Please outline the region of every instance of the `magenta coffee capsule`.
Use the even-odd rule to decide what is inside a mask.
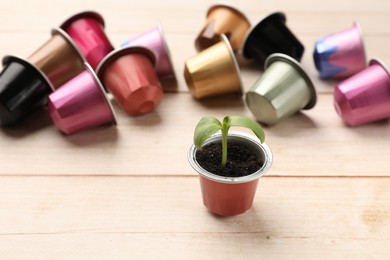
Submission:
[[[90,11],[87,11],[76,14],[72,16],[63,23],[60,27],[61,29],[65,30],[78,46],[88,62],[89,62],[92,68],[95,69],[101,60],[109,53],[114,49],[104,31],[104,27],[105,25],[103,17],[98,13]]]
[[[242,47],[242,53],[245,58],[250,59],[254,59],[263,67],[268,56],[274,53],[280,53],[288,55],[298,61],[300,61],[304,52],[304,47],[302,44],[290,30],[286,24],[286,17],[284,13],[278,12],[270,15],[261,20],[260,22],[255,25],[248,31]]]
[[[156,27],[131,39],[126,41],[121,44],[121,47],[140,46],[150,49],[153,53],[156,59],[156,72],[159,77],[175,77],[174,67],[171,60],[170,53],[167,43],[165,39],[164,32],[162,27],[159,22]]]
[[[14,125],[29,115],[38,108],[46,104],[47,97],[53,90],[53,88],[49,81],[43,73],[33,65],[25,60],[12,56],[7,56],[3,58],[3,69],[0,74],[0,126],[9,126]]]
[[[59,130],[64,133],[69,135],[77,132],[108,123],[112,123],[116,124],[116,117],[113,109],[100,82],[91,67],[86,62],[85,67],[85,71],[83,72],[66,83],[48,97],[48,110],[53,121]]]
[[[366,67],[366,57],[362,33],[359,24],[355,23],[352,27],[317,40],[313,56],[316,68],[320,73],[321,78],[327,79],[344,78],[351,76],[362,70]]]
[[[334,105],[337,112],[348,125],[352,126],[356,126],[375,121],[390,118],[390,72],[388,68],[384,63],[377,59],[370,60],[369,67],[350,77],[337,85],[334,94]]]

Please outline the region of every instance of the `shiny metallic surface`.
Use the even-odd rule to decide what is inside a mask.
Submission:
[[[82,19],[87,17],[91,18],[95,20],[104,28],[105,28],[105,22],[103,16],[97,12],[93,11],[82,11],[84,12],[80,12],[73,15],[63,22],[59,27],[63,29],[64,29],[71,25],[75,20]]]
[[[100,61],[109,53],[114,50],[112,45],[104,31],[104,21],[101,15],[95,12],[88,11],[76,14],[67,19],[60,27],[69,34],[70,37],[72,38],[88,61],[93,69],[96,69]]]
[[[133,38],[122,43],[121,46],[122,47],[141,46],[150,49],[156,57],[156,72],[159,77],[175,77],[175,73],[173,64],[171,60],[170,52],[165,38],[163,28],[159,22],[156,27]]]
[[[0,73],[0,126],[10,126],[15,125],[34,112],[38,108],[43,107],[47,101],[47,97],[53,90],[53,88],[46,76],[37,68],[32,64],[25,60],[14,56],[5,56],[2,61],[3,65],[3,69]]]
[[[276,12],[269,15],[262,19],[249,30],[246,35],[242,47],[242,54],[245,59],[253,59],[262,66],[264,66],[266,60],[269,55],[276,53],[283,53],[291,57],[300,62],[304,52],[304,46],[296,37],[286,24],[286,15],[280,12]]]
[[[59,130],[64,133],[69,135],[88,129],[105,124],[111,123],[116,124],[116,118],[115,113],[111,105],[101,84],[90,65],[85,62],[85,71],[80,74],[66,83],[50,95],[48,101],[48,111],[53,121]]]
[[[242,85],[239,68],[236,58],[228,40],[225,35],[221,35],[221,39],[220,42],[204,50],[185,62],[184,76],[189,89],[194,97],[198,99],[213,96],[217,96],[229,93],[242,93]]]
[[[127,47],[117,50],[109,54],[99,65],[97,71],[98,76],[101,80],[104,86],[112,93],[126,113],[132,116],[136,116],[151,112],[159,105],[163,97],[163,91],[154,68],[155,62],[154,54],[150,50],[143,47]]]
[[[62,29],[57,28],[53,29],[51,38],[32,54],[28,57],[28,61],[32,63],[44,73],[50,81],[55,89],[56,89],[66,82],[80,73],[84,70],[84,57],[72,40]]]
[[[325,79],[345,78],[353,75],[362,70],[367,66],[365,49],[364,45],[362,32],[359,25],[356,21],[352,27],[317,40],[313,56],[316,68],[320,72],[320,76]]]
[[[235,51],[239,49],[242,44],[244,38],[247,31],[251,26],[249,21],[245,15],[241,12],[235,8],[229,5],[223,4],[217,4],[210,7],[207,13],[207,19],[201,31],[197,37],[195,41],[195,46],[198,51],[203,50],[219,42],[222,34],[226,35],[229,40],[233,50]]]
[[[295,59],[283,54],[273,54],[266,60],[266,70],[260,78],[251,88],[246,95],[246,104],[258,121],[269,125],[273,125],[303,109],[311,109],[316,103],[317,97],[315,89],[313,84],[308,76]]]
[[[196,160],[196,154],[197,150],[194,145],[191,146],[188,153],[188,159],[190,164],[199,175],[203,200],[204,205],[213,213],[224,216],[230,216],[240,214],[245,212],[252,206],[258,183],[260,177],[267,173],[272,165],[273,159],[272,153],[270,149],[265,143],[261,144],[255,136],[246,133],[235,131],[229,131],[228,142],[239,142],[244,144],[257,153],[259,157],[261,157],[264,162],[263,166],[257,171],[250,175],[241,177],[225,177],[214,174],[202,168]],[[221,133],[217,133],[212,136],[206,141],[204,145],[217,142],[221,142]]]
[[[368,67],[351,77],[343,81],[337,85],[334,94],[334,105],[337,112],[348,125],[352,126],[356,126],[383,119],[387,119],[390,118],[390,72],[388,67],[384,63],[377,59],[370,60],[369,67]]]

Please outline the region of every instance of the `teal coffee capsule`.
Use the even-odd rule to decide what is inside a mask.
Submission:
[[[269,56],[265,63],[265,71],[261,77],[254,84],[246,95],[246,103],[249,108],[258,121],[268,125],[273,125],[303,109],[310,109],[314,107],[316,103],[316,92],[313,83],[297,61],[289,56],[284,54],[277,53]]]

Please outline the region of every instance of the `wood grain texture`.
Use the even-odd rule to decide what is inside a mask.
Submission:
[[[70,136],[63,136],[52,124],[45,111],[40,111],[17,129],[7,129],[0,132],[0,147],[11,147],[0,151],[0,156],[5,163],[0,169],[0,174],[38,175],[196,175],[187,162],[187,152],[192,142],[193,130],[200,118],[205,115],[212,115],[221,119],[227,114],[241,114],[252,117],[240,96],[229,96],[211,99],[201,102],[195,100],[188,94],[165,94],[165,99],[157,110],[145,116],[133,118],[126,116],[119,107],[115,106],[118,116],[118,126],[104,126]],[[354,128],[347,127],[342,121],[333,108],[333,95],[319,95],[318,104],[314,109],[302,112],[281,122],[275,126],[265,128],[266,140],[274,154],[274,164],[269,174],[284,176],[390,176],[390,163],[387,152],[390,146],[389,120]],[[19,164],[23,162],[24,168]]]
[[[202,204],[199,185],[197,177],[138,177],[25,177],[0,177],[0,250],[12,256],[25,257],[30,254],[47,258],[99,256],[104,258],[151,257],[162,256],[166,257],[213,258],[223,259],[240,257],[244,259],[259,256],[333,258],[341,255],[353,257],[389,257],[390,208],[389,191],[390,180],[386,178],[281,178],[265,177],[261,179],[253,207],[245,214],[235,217],[219,218],[209,213]],[[26,245],[19,250],[21,244]]]
[[[277,259],[390,259],[390,123],[386,120],[354,128],[347,127],[333,109],[333,90],[338,81],[322,81],[314,67],[312,56],[315,41],[321,37],[350,27],[357,20],[362,27],[368,59],[379,57],[390,65],[390,0],[357,1],[321,0],[229,1],[232,5],[244,12],[253,24],[266,15],[276,11],[286,12],[288,26],[305,45],[305,52],[301,64],[314,83],[318,94],[318,102],[314,109],[302,112],[272,127],[265,127],[266,139],[274,154],[274,163],[271,170],[260,182],[252,209],[240,216],[225,218],[217,217],[209,213],[202,203],[198,177],[187,161],[187,152],[191,144],[194,127],[202,116],[211,115],[219,118],[231,114],[240,114],[252,117],[241,96],[233,95],[199,101],[192,99],[182,75],[185,60],[196,54],[194,40],[204,21],[207,9],[215,1],[144,0],[79,1],[55,0],[16,0],[0,2],[0,57],[10,54],[26,58],[50,37],[50,30],[58,25],[70,15],[83,10],[94,10],[100,12],[106,20],[106,32],[115,47],[123,41],[153,27],[159,20],[163,25],[177,75],[177,85],[164,81],[168,90],[160,106],[152,113],[138,117],[128,117],[113,99],[118,118],[118,127],[104,126],[67,137],[57,131],[45,110],[38,111],[18,128],[0,130],[0,259]],[[244,92],[262,75],[260,66],[239,59]]]

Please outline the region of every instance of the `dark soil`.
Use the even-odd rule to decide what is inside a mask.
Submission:
[[[197,151],[196,155],[196,159],[200,166],[201,166],[206,170],[214,174],[222,176],[231,177],[239,177],[249,175],[255,172],[261,168],[264,162],[252,151],[246,146],[240,143],[229,142],[228,145],[228,154],[227,163],[224,168],[221,163],[222,159],[222,143],[212,143],[203,147],[202,149]]]

